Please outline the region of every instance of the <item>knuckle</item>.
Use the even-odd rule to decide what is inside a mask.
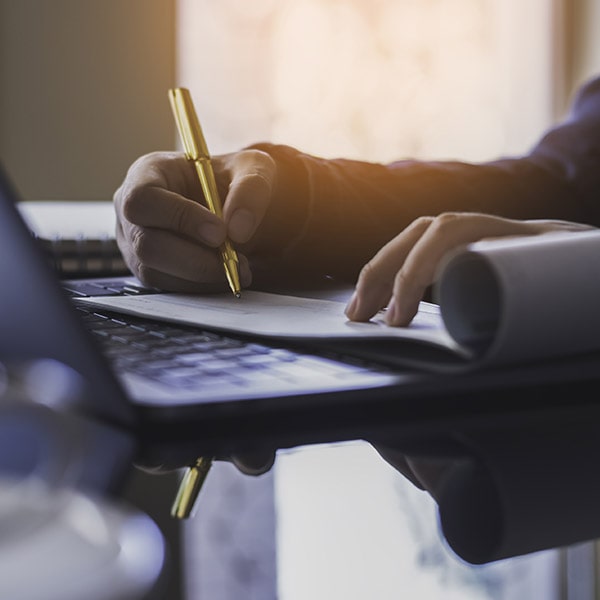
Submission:
[[[414,220],[412,226],[416,229],[423,230],[428,228],[434,220],[434,217],[430,216],[421,216]]]
[[[358,277],[356,286],[358,290],[367,290],[372,289],[379,290],[391,287],[392,278],[388,275],[386,275],[386,270],[382,270],[377,264],[375,260],[371,260],[363,266]]]
[[[171,206],[171,211],[168,226],[169,228],[178,232],[185,232],[187,224],[190,219],[190,214],[186,203],[182,202],[174,202]]]
[[[115,191],[113,195],[113,202],[116,204],[120,204],[122,200],[124,193],[124,184],[121,184]]]
[[[370,261],[364,265],[361,270],[358,277],[358,284],[366,284],[374,278],[374,264]]]
[[[406,290],[419,288],[428,286],[427,277],[423,269],[416,265],[412,264],[406,264],[397,272],[394,283],[394,290]]]
[[[263,151],[256,150],[257,154],[256,161],[259,166],[259,169],[262,176],[269,181],[272,180],[276,171],[276,163],[272,156],[267,153]]]
[[[134,254],[141,263],[147,262],[152,245],[149,232],[143,228],[136,228],[133,232],[131,238],[131,247]]]
[[[235,155],[234,161],[237,165],[236,170],[240,175],[238,180],[257,185],[266,185],[271,189],[276,169],[276,164],[273,158],[267,153],[261,150],[255,149],[248,149]]]
[[[156,278],[156,274],[154,270],[144,264],[138,263],[137,267],[135,271],[138,278],[144,285],[151,287],[158,287],[158,283]]]
[[[395,289],[401,289],[411,284],[413,279],[413,275],[410,269],[405,266],[403,266],[397,273],[395,277],[394,284]]]
[[[146,186],[134,186],[121,192],[120,201],[123,217],[128,221],[134,224],[139,221],[144,209],[145,198],[148,190],[147,190]]]
[[[270,187],[270,183],[262,172],[256,171],[245,174],[239,180],[242,181],[249,185],[256,186],[266,186]]]
[[[155,151],[140,156],[132,165],[132,170],[139,168],[143,169],[145,171],[149,169],[154,169],[161,166],[161,165],[170,161],[174,158],[178,156],[178,154],[173,152]]]
[[[231,181],[230,188],[237,188],[238,193],[243,193],[244,198],[248,201],[255,201],[261,198],[270,196],[272,187],[272,183],[263,173],[256,171],[245,173]]]
[[[395,274],[395,281],[397,285],[402,285],[405,289],[422,285],[427,277],[426,271],[423,264],[423,261],[419,259],[411,252]]]
[[[442,213],[435,218],[431,226],[436,230],[436,232],[443,235],[453,230],[460,221],[461,213],[450,212]]]
[[[249,148],[239,155],[243,157],[243,160],[253,164],[265,168],[274,167],[275,163],[274,159],[265,151],[254,148]]]

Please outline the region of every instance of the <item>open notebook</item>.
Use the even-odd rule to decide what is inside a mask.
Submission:
[[[380,314],[367,323],[350,322],[344,316],[344,303],[330,300],[292,297],[253,291],[244,292],[242,302],[228,294],[205,296],[162,294],[84,299],[81,303],[134,315],[252,335],[271,340],[319,343],[331,346],[338,342],[351,352],[390,364],[415,366],[432,370],[461,370],[538,361],[542,359],[580,354],[600,349],[600,260],[600,229],[584,232],[547,234],[540,236],[482,241],[459,250],[444,264],[437,286],[439,306],[423,302],[413,322],[406,328],[387,327]]]

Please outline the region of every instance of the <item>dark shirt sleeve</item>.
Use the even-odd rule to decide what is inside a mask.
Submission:
[[[399,161],[387,165],[340,159],[324,159],[306,154],[287,146],[257,143],[254,147],[270,154],[276,162],[278,170],[273,206],[264,225],[267,232],[278,231],[280,236],[266,236],[256,249],[258,254],[277,254],[287,268],[305,269],[354,279],[362,266],[387,242],[418,217],[452,211],[480,212],[518,219],[563,219],[600,226],[600,79],[596,79],[581,90],[567,119],[546,134],[530,153],[524,156],[477,164],[458,162]]]

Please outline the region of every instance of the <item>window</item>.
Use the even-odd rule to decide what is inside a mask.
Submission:
[[[215,152],[230,151],[260,139],[282,142],[325,157],[338,156],[385,162],[407,156],[480,160],[525,150],[554,117],[554,86],[561,77],[555,58],[558,38],[554,24],[558,1],[480,0],[259,0],[248,4],[243,0],[179,0],[178,81],[191,88],[210,143]]]
[[[559,115],[563,80],[560,0],[252,0],[178,0],[178,83],[191,89],[209,145],[214,153],[233,151],[258,140],[285,143],[314,154],[385,162],[407,157],[479,161],[525,151]],[[437,535],[433,502],[390,469],[363,443],[303,449],[282,455],[275,468],[279,600],[422,597],[430,600],[455,598],[475,600],[538,597],[550,600],[556,592],[557,552],[550,552],[480,569],[460,565]],[[365,513],[375,517],[371,522],[361,521]],[[215,539],[205,555],[215,554]],[[207,565],[197,573],[216,572]]]

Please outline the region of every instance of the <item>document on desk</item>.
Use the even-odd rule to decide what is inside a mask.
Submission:
[[[345,303],[281,295],[245,290],[240,300],[228,294],[213,295],[151,294],[147,295],[86,298],[77,301],[129,314],[279,340],[308,341],[312,344],[342,343],[348,352],[380,357],[388,362],[416,365],[438,370],[525,362],[600,350],[600,231],[552,234],[519,238],[504,238],[472,244],[460,250],[448,259],[440,274],[436,289],[440,306],[422,302],[418,314],[408,328],[386,327],[381,313],[367,323],[349,322],[344,315]]]
[[[298,340],[309,340],[398,339],[411,340],[446,347],[453,352],[462,353],[461,349],[448,334],[441,319],[439,308],[435,304],[422,303],[421,309],[410,328],[391,328],[385,325],[382,314],[367,323],[350,322],[344,315],[344,302],[299,297],[245,290],[240,300],[228,293],[209,295],[194,295],[165,293],[131,296],[84,298],[77,301],[134,315],[178,323],[196,325],[231,332],[277,339]]]

